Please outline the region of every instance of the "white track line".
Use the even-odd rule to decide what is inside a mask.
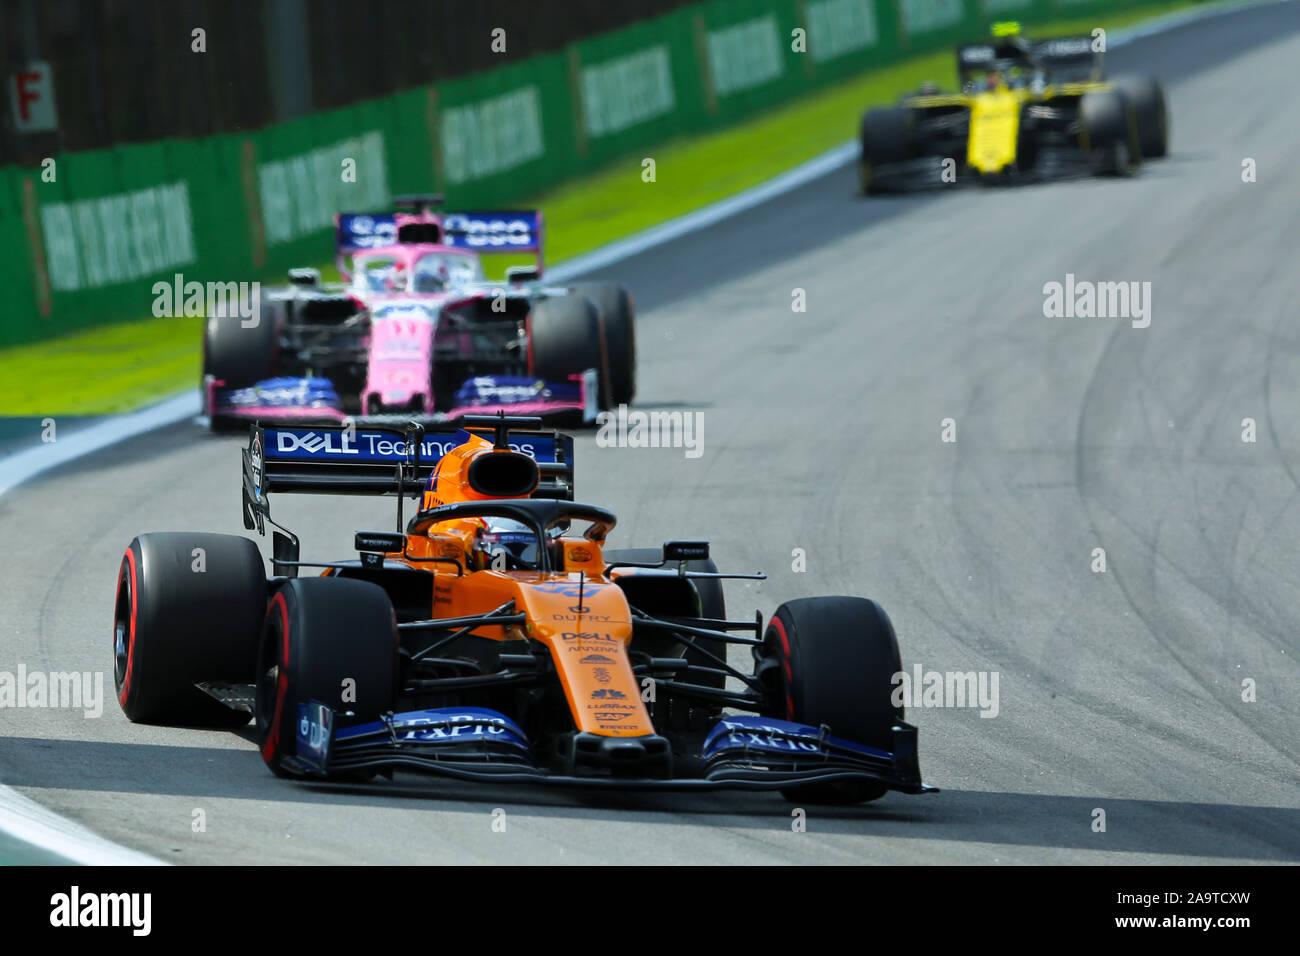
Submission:
[[[167,865],[156,858],[118,845],[98,835],[81,825],[58,815],[7,786],[0,785],[0,828],[8,835],[77,864],[101,866],[110,865]]]
[[[857,152],[857,141],[848,141],[763,184],[558,265],[547,271],[546,278],[561,282],[595,271],[705,228],[803,186],[851,162]],[[0,461],[0,496],[47,470],[144,433],[194,417],[201,410],[197,392],[192,390],[138,412],[114,417],[79,431],[65,439],[20,452]],[[166,865],[150,856],[117,845],[31,801],[10,788],[0,784],[0,831],[78,863],[93,865]],[[1250,7],[1296,0],[1230,0],[1224,3],[1160,17],[1139,26],[1112,33],[1108,40],[1111,49],[1188,23]]]
[[[197,415],[201,405],[196,388],[140,411],[109,418],[98,424],[84,428],[65,437],[49,443],[39,442],[39,429],[33,425],[33,447],[0,460],[0,496],[45,471],[139,435]]]

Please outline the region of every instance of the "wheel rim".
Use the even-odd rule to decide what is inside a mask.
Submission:
[[[129,661],[130,635],[130,608],[132,599],[130,574],[123,572],[119,584],[119,599],[115,610],[114,631],[114,671],[115,685],[120,693],[126,678]]]
[[[255,701],[255,714],[257,730],[263,734],[268,733],[274,716],[279,690],[280,635],[277,628],[263,645],[263,653],[259,662]],[[266,652],[270,651],[269,661]]]

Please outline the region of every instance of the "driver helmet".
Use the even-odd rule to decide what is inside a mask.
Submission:
[[[442,262],[431,263],[418,263],[415,278],[415,292],[441,292],[450,285],[450,275],[447,265]]]
[[[404,290],[406,280],[404,263],[398,260],[386,271],[384,278],[385,287],[387,291],[395,292],[399,292]]]
[[[508,570],[536,570],[539,566],[536,532],[526,524],[513,519],[492,516],[484,519],[476,536],[474,552],[476,569],[483,569],[503,566]]]

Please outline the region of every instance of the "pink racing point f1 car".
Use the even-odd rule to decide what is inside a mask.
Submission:
[[[290,270],[290,286],[264,291],[257,321],[211,317],[205,330],[203,401],[214,430],[259,419],[263,422],[396,417],[451,422],[468,414],[505,413],[533,415],[575,424],[593,422],[598,411],[631,401],[635,390],[634,312],[630,294],[614,282],[553,286],[542,283],[542,219],[541,212],[435,213],[435,196],[397,200],[397,213],[338,215],[335,252],[345,284],[322,285],[317,269]],[[479,256],[480,251],[536,253],[536,266],[509,269],[504,283],[486,281]]]

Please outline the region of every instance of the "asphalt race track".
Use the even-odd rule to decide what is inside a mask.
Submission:
[[[805,833],[791,832],[791,807],[774,794],[594,795],[537,788],[484,788],[406,775],[389,784],[343,788],[283,782],[265,770],[250,735],[131,726],[111,698],[110,611],[120,554],[134,534],[157,529],[239,532],[238,438],[211,438],[194,422],[159,431],[50,474],[0,500],[2,670],[103,671],[110,698],[98,720],[60,709],[0,711],[0,781],[115,841],[172,862],[977,863],[1300,862],[1300,603],[1300,340],[1295,252],[1300,246],[1300,110],[1292,94],[1300,51],[1300,4],[1280,4],[1187,26],[1111,53],[1112,70],[1142,67],[1165,80],[1174,124],[1172,157],[1129,180],[1095,180],[862,201],[848,168],[712,229],[611,270],[634,290],[640,311],[640,406],[703,414],[703,456],[689,459],[681,449],[598,448],[590,434],[578,439],[578,496],[619,514],[615,543],[632,546],[705,536],[725,569],[768,571],[768,582],[727,586],[732,617],[803,595],[843,593],[875,596],[893,616],[907,669],[998,672],[999,710],[913,708],[926,779],[944,792],[831,811],[809,807]],[[273,513],[304,537],[304,559],[347,555],[353,528],[391,526],[393,501],[278,497]],[[1043,285],[1078,280],[1151,282],[1151,326],[1137,329],[1126,319],[1045,318]],[[1241,181],[1244,158],[1257,161],[1258,182]],[[792,312],[793,289],[806,290],[807,312]],[[941,441],[941,420],[952,418],[957,441]],[[791,571],[795,548],[806,552],[807,572]],[[1245,418],[1256,421],[1257,442],[1242,441]],[[1107,571],[1093,571],[1095,548],[1105,548]],[[494,808],[506,811],[505,832],[492,829]]]

